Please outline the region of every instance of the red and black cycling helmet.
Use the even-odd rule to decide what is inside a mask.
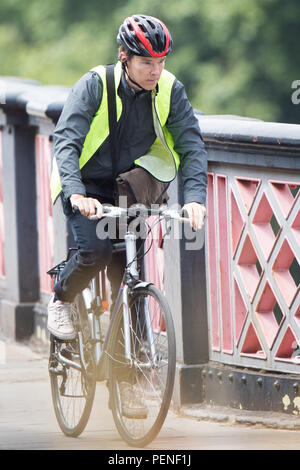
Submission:
[[[133,15],[133,16],[126,18],[121,26],[120,26],[117,38],[118,43],[121,44],[134,55],[153,57],[163,57],[169,54],[172,49],[172,38],[167,28],[162,21],[150,16],[142,15]]]

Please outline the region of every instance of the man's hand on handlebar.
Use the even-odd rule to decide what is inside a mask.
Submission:
[[[72,208],[77,207],[81,214],[86,217],[95,219],[95,218],[99,219],[101,218],[103,213],[103,209],[101,203],[96,199],[84,196],[83,194],[72,194],[70,198],[70,203],[71,201]]]
[[[204,218],[206,214],[206,208],[202,204],[195,202],[192,202],[185,204],[182,209],[182,210],[187,212],[190,222],[191,225],[194,230],[200,230],[202,227],[204,222]]]

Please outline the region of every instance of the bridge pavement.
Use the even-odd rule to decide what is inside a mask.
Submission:
[[[134,450],[121,440],[115,428],[111,414],[107,406],[108,398],[106,386],[102,383],[97,384],[96,398],[88,425],[82,435],[77,439],[65,437],[58,428],[52,407],[47,368],[47,348],[32,342],[28,344],[18,343],[0,337],[0,450],[105,450],[115,457],[117,450]],[[297,417],[276,415],[266,417],[262,415],[238,411],[233,412],[228,410],[203,407],[185,407],[177,414],[170,412],[159,435],[147,448],[151,450],[174,450],[182,452],[192,450],[300,450],[300,431]]]

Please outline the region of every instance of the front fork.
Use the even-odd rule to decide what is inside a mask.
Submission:
[[[132,356],[131,350],[132,346],[130,339],[130,331],[133,327],[132,322],[131,312],[129,306],[129,288],[126,284],[123,289],[122,297],[123,307],[123,323],[124,337],[125,357],[131,366],[133,361]],[[137,315],[143,315],[144,318],[139,318],[140,322],[145,322],[146,334],[149,347],[149,351],[151,364],[156,364],[156,351],[155,346],[154,335],[152,327],[152,323],[147,298],[144,298],[144,304],[141,312],[137,312]],[[134,289],[139,290],[138,284]],[[142,337],[138,339],[142,342]]]
[[[129,305],[129,287],[126,283],[123,288],[122,296],[123,312],[124,343],[125,349],[125,357],[131,366],[132,364],[132,356],[131,351],[132,345],[130,339],[130,328],[132,328],[132,320]],[[135,279],[137,283],[133,288],[133,290],[138,290],[139,286],[144,287],[147,283],[138,282],[138,273],[136,251],[136,236],[132,233],[128,233],[125,235],[125,239],[127,262],[127,269],[128,275],[131,279]],[[150,349],[150,355],[151,363],[154,364],[156,357],[154,338],[152,327],[151,320],[147,298],[144,299],[143,311],[147,337]]]

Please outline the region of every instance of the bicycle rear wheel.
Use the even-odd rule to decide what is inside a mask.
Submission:
[[[171,313],[165,298],[159,290],[152,284],[145,288],[139,288],[131,294],[129,305],[131,320],[130,330],[131,356],[129,362],[124,356],[124,331],[122,311],[118,312],[111,332],[109,378],[110,399],[114,421],[122,438],[131,446],[143,447],[151,442],[159,432],[164,422],[169,408],[172,395],[175,375],[176,355],[175,333]],[[145,416],[127,417],[122,407],[122,397],[120,383],[129,383],[134,396],[142,403],[146,411]]]
[[[72,306],[72,317],[77,333],[76,338],[72,341],[66,342],[59,340],[52,335],[50,339],[50,347],[49,370],[51,384],[52,400],[56,417],[59,425],[64,434],[68,436],[75,437],[82,433],[88,421],[92,406],[95,392],[96,380],[96,368],[93,347],[90,340],[90,331],[87,314],[81,293],[76,298]],[[85,364],[84,368],[83,360]]]

